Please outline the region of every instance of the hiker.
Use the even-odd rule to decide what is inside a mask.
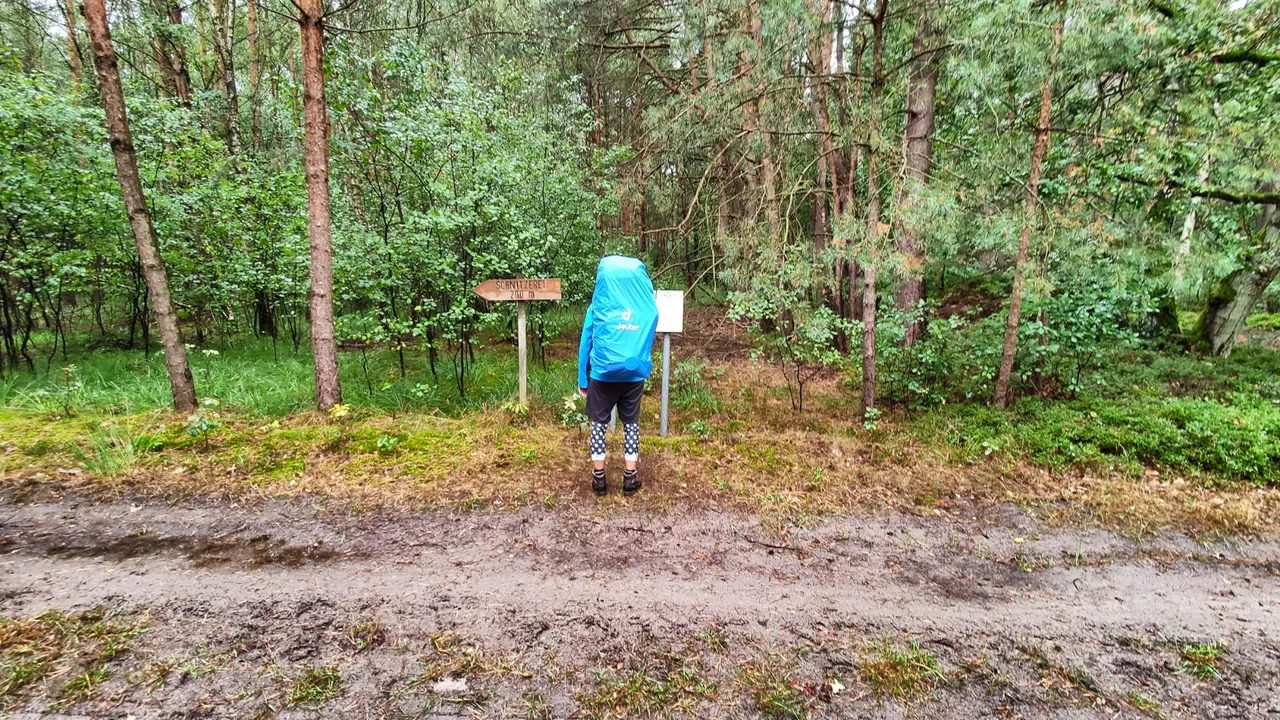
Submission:
[[[599,262],[592,300],[587,310],[579,350],[578,391],[586,397],[586,413],[591,423],[589,447],[592,464],[592,489],[598,495],[605,495],[608,489],[605,470],[607,425],[615,405],[623,427],[625,467],[622,488],[624,495],[632,495],[642,487],[637,470],[639,447],[639,417],[644,385],[652,370],[651,352],[658,320],[653,287],[644,264],[638,259],[620,256],[606,256]]]

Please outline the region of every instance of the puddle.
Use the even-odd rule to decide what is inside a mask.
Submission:
[[[264,534],[249,538],[193,536],[170,537],[149,533],[137,533],[95,544],[68,543],[49,547],[44,554],[48,557],[77,558],[105,558],[118,561],[162,554],[179,554],[197,568],[236,566],[249,568],[274,567],[293,568],[329,562],[341,562],[362,557],[359,553],[341,551],[324,545],[322,541],[303,546],[291,545],[287,541]]]

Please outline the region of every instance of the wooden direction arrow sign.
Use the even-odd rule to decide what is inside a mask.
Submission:
[[[561,300],[561,280],[557,278],[543,278],[541,279],[490,279],[473,288],[473,292],[489,301]]]
[[[485,281],[473,289],[474,293],[489,301],[515,301],[517,305],[517,327],[519,362],[518,373],[519,403],[527,408],[527,357],[525,301],[542,300],[561,300],[561,280],[557,278],[543,278],[541,279],[493,279]]]

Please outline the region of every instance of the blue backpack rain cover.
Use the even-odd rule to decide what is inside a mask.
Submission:
[[[606,256],[599,263],[593,297],[585,318],[579,353],[579,387],[588,387],[588,377],[604,382],[634,382],[648,378],[652,370],[651,352],[658,320],[658,313],[652,284],[644,264],[640,260],[622,256]]]

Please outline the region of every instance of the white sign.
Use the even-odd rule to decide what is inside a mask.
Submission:
[[[684,292],[679,290],[673,291],[657,290],[655,294],[655,300],[657,305],[659,317],[656,332],[661,333],[683,333],[683,304]]]

